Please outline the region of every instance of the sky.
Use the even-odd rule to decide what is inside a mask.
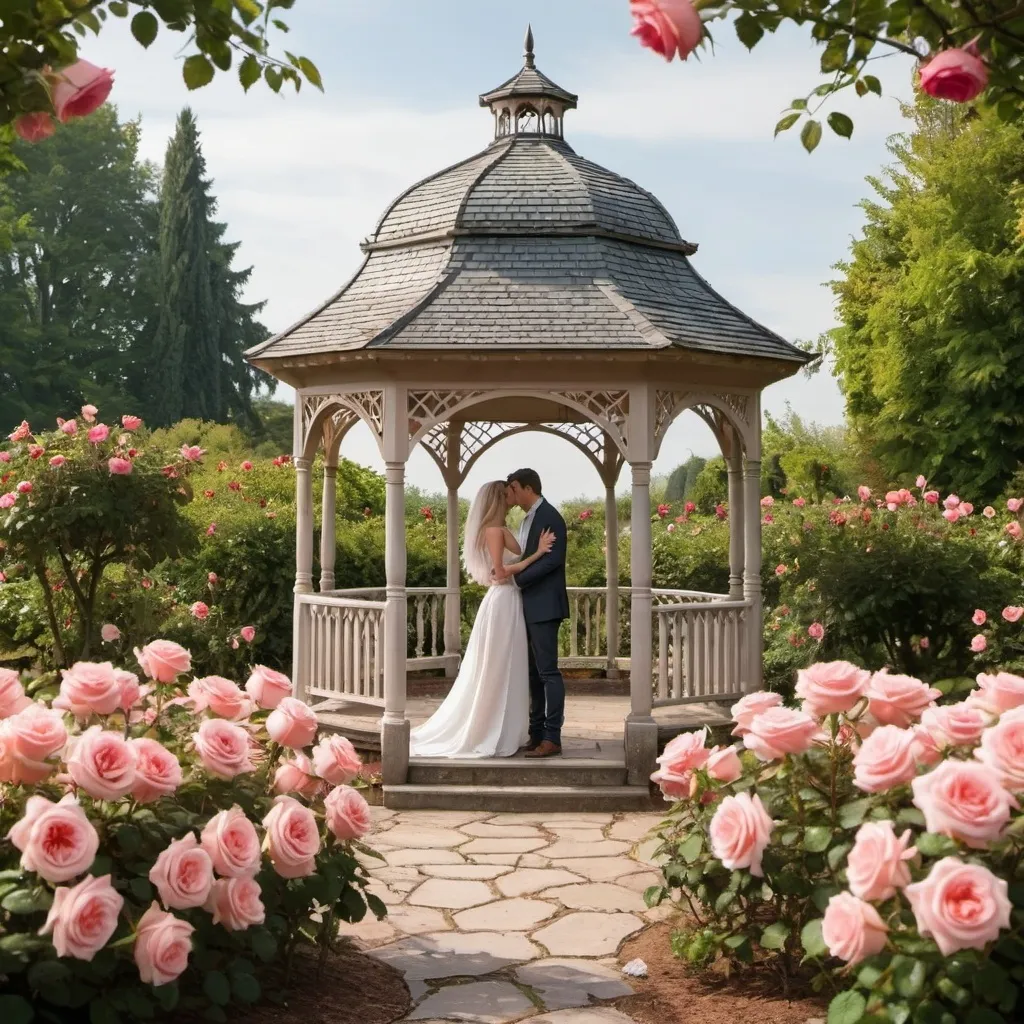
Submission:
[[[493,136],[492,118],[476,98],[520,69],[526,24],[533,23],[538,68],[579,97],[579,109],[566,114],[565,138],[579,154],[636,181],[659,197],[687,240],[700,244],[693,266],[728,300],[791,341],[811,341],[834,324],[832,294],[825,285],[863,223],[857,204],[871,192],[864,179],[888,163],[887,136],[905,129],[898,100],[910,98],[911,66],[901,54],[880,59],[874,69],[884,85],[885,97],[845,95],[833,106],[853,116],[856,128],[849,142],[827,132],[817,152],[807,155],[792,132],[773,139],[773,126],[791,101],[820,84],[819,52],[804,29],[783,29],[748,54],[727,24],[715,23],[715,52],[670,65],[631,38],[628,0],[482,0],[300,0],[282,16],[292,31],[274,36],[277,48],[310,57],[323,74],[324,94],[309,87],[275,96],[261,83],[244,95],[234,74],[218,74],[213,84],[190,94],[180,78],[185,36],[163,31],[149,51],[134,43],[124,23],[112,18],[99,37],[82,40],[82,56],[115,70],[114,100],[123,117],[142,118],[142,157],[161,163],[177,114],[187,103],[197,114],[208,170],[230,240],[241,240],[237,265],[254,267],[246,299],[268,301],[262,320],[277,333],[337,292],[362,261],[358,246],[393,198],[414,182],[485,147]],[[501,441],[481,459],[461,489],[469,497],[485,482],[527,464],[538,470],[553,501],[602,493],[594,469],[567,441],[538,446],[536,434]],[[844,403],[828,369],[774,385],[765,393],[764,408],[780,416],[789,404],[806,421],[841,423]],[[693,414],[685,414],[671,428],[653,472],[664,475],[692,454],[715,455],[715,439]],[[343,455],[379,470],[383,464],[368,430],[360,426],[346,438]],[[407,481],[430,493],[442,487],[435,465],[419,451],[409,461]]]

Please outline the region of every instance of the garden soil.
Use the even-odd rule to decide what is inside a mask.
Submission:
[[[827,1011],[826,1004],[813,998],[787,999],[781,991],[778,979],[764,972],[748,971],[728,979],[713,970],[699,972],[689,967],[672,954],[669,940],[676,925],[666,922],[649,929],[625,946],[619,955],[620,962],[625,963],[635,958],[643,959],[649,969],[647,979],[629,979],[637,994],[616,1001],[614,1006],[640,1024],[804,1024],[808,1021],[824,1022]]]

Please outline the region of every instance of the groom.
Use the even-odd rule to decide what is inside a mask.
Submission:
[[[539,475],[533,469],[521,469],[509,475],[506,481],[507,504],[520,507],[526,514],[520,528],[518,539],[523,556],[536,552],[541,531],[549,528],[555,535],[554,545],[550,551],[513,578],[521,591],[528,639],[530,701],[529,730],[530,740],[525,752],[526,758],[544,758],[561,755],[561,730],[564,719],[565,687],[558,665],[558,635],[561,622],[569,615],[565,570],[567,534],[566,525],[558,511],[543,498]]]

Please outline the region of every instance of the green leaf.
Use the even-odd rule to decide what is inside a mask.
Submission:
[[[658,885],[653,885],[644,890],[643,897],[645,903],[649,908],[658,907],[668,894],[666,889],[662,886]]]
[[[839,808],[839,824],[845,830],[853,829],[862,823],[871,805],[871,798],[862,798],[845,804]]]
[[[827,1024],[856,1024],[864,1015],[867,1003],[863,995],[855,991],[846,991],[833,998],[829,1005],[827,1019]]]
[[[0,1020],[7,1024],[30,1024],[35,1016],[32,1006],[26,999],[16,995],[0,995]]]
[[[274,936],[263,927],[252,932],[250,939],[250,944],[253,952],[257,958],[265,962],[273,960],[277,953],[277,942]]]
[[[853,135],[854,126],[853,121],[846,115],[840,112],[836,111],[829,114],[828,119],[828,123],[833,132],[842,137],[849,138]]]
[[[901,824],[924,826],[925,822],[924,815],[919,809],[912,807],[906,807],[897,812],[896,821]]]
[[[268,65],[264,69],[263,75],[266,82],[273,92],[278,93],[281,88],[283,80],[282,74],[280,70],[274,67]]]
[[[42,888],[26,889],[22,888],[10,893],[5,897],[0,905],[9,912],[16,915],[37,913],[49,909],[52,904],[53,896],[48,890]]]
[[[828,951],[822,935],[822,919],[815,919],[806,923],[801,931],[801,944],[807,956],[812,957],[825,957]]]
[[[981,1007],[973,1007],[966,1015],[965,1020],[965,1024],[1006,1024],[1006,1018],[1000,1014],[990,1009]]]
[[[783,922],[775,922],[763,931],[760,940],[760,945],[764,948],[769,949],[780,950],[784,948],[786,943],[790,936],[791,930],[789,926]]]
[[[131,31],[136,40],[144,47],[148,48],[157,37],[159,25],[158,19],[151,12],[143,10],[137,13],[131,21]]]
[[[956,843],[949,837],[935,833],[926,832],[916,837],[914,845],[922,855],[932,857],[943,857],[956,854],[957,850]]]
[[[129,12],[128,4],[122,0],[111,0],[108,6],[110,13],[114,14],[116,17],[123,18],[127,16]]]
[[[806,122],[800,136],[802,144],[807,152],[810,153],[818,146],[822,136],[822,130],[820,122],[812,119]]]
[[[681,860],[688,864],[693,862],[700,854],[703,848],[703,836],[699,831],[694,831],[678,846],[677,853]]]
[[[824,852],[828,847],[832,838],[832,830],[826,826],[812,826],[805,829],[804,836],[804,847],[807,852],[814,853]]]
[[[153,892],[153,888],[148,879],[141,877],[135,877],[130,882],[129,887],[132,894],[140,903],[147,903],[152,900]]]
[[[971,993],[962,987],[958,985],[951,979],[947,977],[945,978],[940,978],[936,984],[936,988],[945,998],[956,1006],[962,1008],[969,1004],[972,1000]]]
[[[323,88],[321,76],[317,68],[308,58],[300,57],[298,60],[298,66],[308,81],[315,87],[322,92]]]
[[[735,30],[740,42],[750,50],[760,41],[764,34],[764,30],[757,18],[749,13],[744,13],[737,20],[735,24]]]
[[[141,847],[142,839],[141,832],[136,826],[129,824],[125,824],[118,829],[116,835],[118,843],[122,851],[126,854],[133,854],[138,852]]]
[[[193,54],[184,60],[183,69],[183,78],[187,88],[191,91],[203,87],[211,82],[215,74],[215,69],[207,57],[202,54]]]
[[[781,133],[788,130],[795,125],[801,116],[800,112],[793,112],[782,117],[777,123],[775,127],[774,134],[776,137]]]
[[[869,91],[880,96],[882,95],[882,87],[879,79],[872,75],[863,75],[862,80],[866,85]]]
[[[220,1006],[226,1006],[231,1000],[231,988],[230,983],[226,975],[219,971],[209,971],[205,976],[203,982],[203,991],[213,1004]]]
[[[259,1000],[261,993],[261,986],[253,974],[240,973],[232,976],[231,983],[232,992],[240,1002],[251,1004],[255,1003]]]
[[[914,998],[922,992],[927,976],[927,971],[924,963],[916,959],[904,957],[894,957],[892,963],[895,979],[896,990],[904,998]]]
[[[161,1008],[166,1012],[174,1010],[177,1005],[179,997],[179,992],[178,983],[176,981],[154,987],[152,993]]]
[[[121,1020],[121,1016],[108,999],[101,998],[92,1001],[89,1006],[89,1016],[90,1024],[120,1024]]]
[[[260,79],[262,73],[260,63],[254,54],[248,54],[243,60],[239,66],[239,80],[244,90],[248,91],[251,86]]]
[[[30,986],[37,992],[45,992],[48,988],[65,983],[72,975],[71,969],[64,963],[58,960],[41,960],[32,964],[28,969],[26,976]]]

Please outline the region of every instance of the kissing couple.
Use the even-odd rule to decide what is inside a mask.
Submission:
[[[470,578],[488,588],[475,619],[459,672],[446,698],[429,720],[411,732],[410,752],[413,756],[443,758],[475,758],[508,757],[521,752],[528,758],[544,758],[561,755],[561,730],[564,718],[565,685],[558,667],[558,636],[560,624],[569,614],[565,569],[567,526],[556,508],[543,498],[540,477],[532,468],[512,472],[506,480],[484,484],[473,501],[465,527],[462,561]],[[508,510],[516,505],[526,513],[516,536],[506,525]]]

